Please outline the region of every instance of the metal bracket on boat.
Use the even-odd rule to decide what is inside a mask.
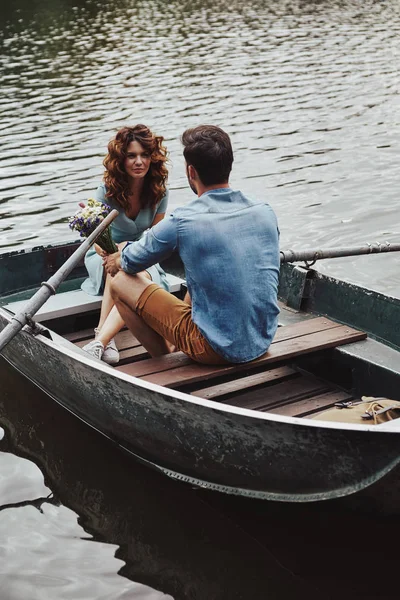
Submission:
[[[302,301],[305,297],[307,280],[312,277],[313,271],[301,266],[295,265],[291,273],[290,286],[287,297],[286,304],[289,308],[296,310],[300,310]]]
[[[319,258],[315,258],[313,261],[309,262],[305,260],[304,263],[306,269],[310,269],[313,265],[315,265],[318,259]]]
[[[29,332],[34,336],[41,334],[51,339],[48,329],[38,323],[34,320],[32,315],[26,312],[25,317],[25,321],[29,328]],[[48,282],[44,280],[40,285],[48,288],[54,296],[56,294],[56,290],[54,286]]]
[[[35,336],[39,334],[43,334],[50,338],[50,336],[48,332],[48,329],[43,326],[35,321],[34,320],[31,315],[27,314],[26,315],[26,322],[29,328],[29,333],[30,333]]]

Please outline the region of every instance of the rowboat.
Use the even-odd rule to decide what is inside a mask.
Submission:
[[[116,338],[122,361],[113,368],[80,350],[93,336],[93,329],[97,322],[101,298],[87,295],[79,288],[85,276],[83,264],[78,265],[34,317],[0,352],[6,361],[61,405],[141,462],[175,479],[203,488],[247,497],[286,502],[330,501],[343,497],[357,503],[379,502],[397,511],[396,495],[400,480],[400,419],[377,424],[367,421],[361,424],[325,421],[314,417],[338,404],[358,401],[362,396],[398,399],[400,375],[400,332],[394,325],[400,317],[400,300],[323,275],[310,267],[284,263],[280,275],[280,326],[268,353],[252,363],[216,367],[196,364],[180,352],[152,359],[128,330],[121,331]],[[0,332],[11,323],[13,317],[46,279],[52,275],[77,248],[76,242],[0,253]],[[185,291],[183,265],[175,254],[163,264],[169,275],[173,292],[180,297]]]

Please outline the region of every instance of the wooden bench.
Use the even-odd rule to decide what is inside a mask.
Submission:
[[[102,299],[102,295],[96,296],[90,295],[80,289],[73,291],[58,293],[48,299],[45,303],[37,312],[34,318],[36,322],[41,322],[76,314],[81,314],[95,310],[100,310]],[[167,278],[171,293],[179,292],[182,284],[183,280],[171,274],[167,274]],[[26,300],[7,304],[3,308],[15,314],[26,305]]]
[[[358,331],[347,326],[336,323],[321,316],[279,328],[268,352],[258,359],[250,363],[221,366],[209,366],[196,363],[181,352],[171,354],[157,358],[153,358],[115,367],[120,371],[156,384],[176,389],[196,383],[201,383],[246,372],[259,370],[264,367],[267,369],[274,363],[291,359],[307,354],[366,339],[366,333]],[[257,377],[286,377],[291,374],[287,371],[272,375],[268,375],[264,370],[263,374],[254,374],[252,380],[244,378],[236,383],[228,382],[230,385],[243,386],[243,390],[259,384]],[[217,384],[206,389],[207,398],[216,398],[225,394],[227,388]],[[202,396],[200,389],[196,395]]]

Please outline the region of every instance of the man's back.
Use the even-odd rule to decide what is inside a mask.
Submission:
[[[233,362],[246,362],[254,359],[266,352],[276,331],[279,311],[277,304],[277,292],[279,273],[279,234],[275,215],[269,205],[246,198],[242,193],[228,188],[223,188],[207,192],[188,205],[177,209],[172,216],[177,230],[178,249],[185,266],[188,289],[192,299],[192,318],[215,351],[227,360]]]
[[[117,268],[128,274],[137,274],[169,256],[177,249],[184,263],[188,288],[192,304],[175,298],[144,278],[133,281],[125,276],[118,276],[121,282],[111,287],[118,308],[129,322],[128,326],[137,337],[142,336],[142,344],[155,356],[168,352],[167,342],[184,352],[196,361],[207,364],[245,363],[255,359],[266,352],[276,332],[278,321],[277,293],[280,263],[278,226],[274,212],[267,204],[250,199],[229,187],[229,178],[233,162],[233,150],[228,134],[215,125],[201,125],[183,132],[182,138],[188,183],[198,199],[177,209],[149,230],[147,235],[124,249],[121,256],[107,271],[113,276]]]

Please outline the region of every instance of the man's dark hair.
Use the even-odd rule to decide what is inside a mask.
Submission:
[[[217,126],[209,125],[202,125],[185,131],[182,136],[182,142],[184,146],[183,154],[188,165],[192,165],[196,170],[202,182],[205,186],[216,184],[227,183],[232,168],[233,158],[233,153],[229,135]]]

